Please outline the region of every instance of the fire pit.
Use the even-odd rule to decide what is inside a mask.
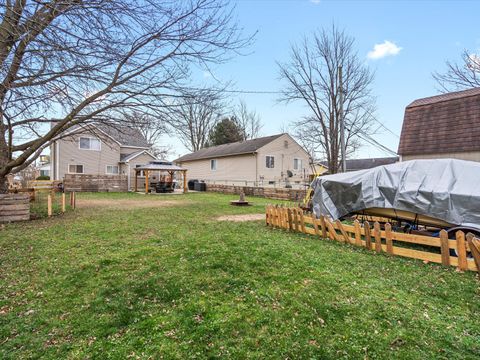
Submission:
[[[240,193],[240,197],[239,200],[234,200],[230,201],[230,204],[236,206],[245,206],[252,205],[247,201],[245,199],[245,195],[243,191]]]

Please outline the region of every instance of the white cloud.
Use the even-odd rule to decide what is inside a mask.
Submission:
[[[311,3],[316,4],[318,4],[322,1],[320,0],[310,0]]]
[[[367,57],[370,59],[379,59],[388,56],[394,56],[398,54],[402,49],[402,48],[398,46],[394,43],[390,41],[386,40],[383,43],[379,44],[375,44],[373,50],[369,52],[368,51]]]
[[[211,78],[212,76],[211,72],[209,71],[203,71],[203,77],[206,78]]]

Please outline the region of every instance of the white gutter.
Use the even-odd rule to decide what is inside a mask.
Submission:
[[[59,143],[57,140],[55,143],[55,160],[56,166],[55,164],[56,170],[55,168],[56,172],[55,180],[60,180],[59,169]]]
[[[127,172],[128,170],[127,181],[127,187],[128,185],[127,191],[130,191],[131,187],[131,176],[130,167],[130,163],[126,163],[128,164],[128,168]]]

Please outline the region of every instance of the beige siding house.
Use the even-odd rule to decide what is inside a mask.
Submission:
[[[293,187],[298,186],[307,182],[311,173],[310,156],[289,134],[282,134],[216,146],[202,149],[196,152],[185,155],[174,161],[179,165],[188,170],[189,178],[201,180],[210,183],[233,185],[278,186],[292,185]]]
[[[463,91],[454,92],[416,100],[406,107],[404,119],[398,152],[402,161],[417,159],[428,159],[451,158],[480,162],[480,88],[475,88]]]
[[[134,170],[136,166],[144,165],[156,158],[148,151],[149,147],[147,142],[137,129],[88,125],[87,127],[78,127],[54,142],[50,149],[51,155],[50,170],[51,180],[63,180],[66,174],[107,175],[126,175],[128,183],[128,190],[133,188]]]

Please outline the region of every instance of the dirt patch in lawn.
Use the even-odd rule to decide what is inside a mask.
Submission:
[[[82,208],[98,207],[103,208],[127,209],[140,208],[155,208],[164,207],[179,206],[191,203],[191,201],[177,200],[178,201],[173,200],[147,199],[143,200],[121,199],[77,199],[77,207]]]
[[[227,215],[221,216],[216,219],[219,221],[227,221],[238,222],[253,221],[264,220],[265,218],[265,214],[245,214],[243,215]]]

